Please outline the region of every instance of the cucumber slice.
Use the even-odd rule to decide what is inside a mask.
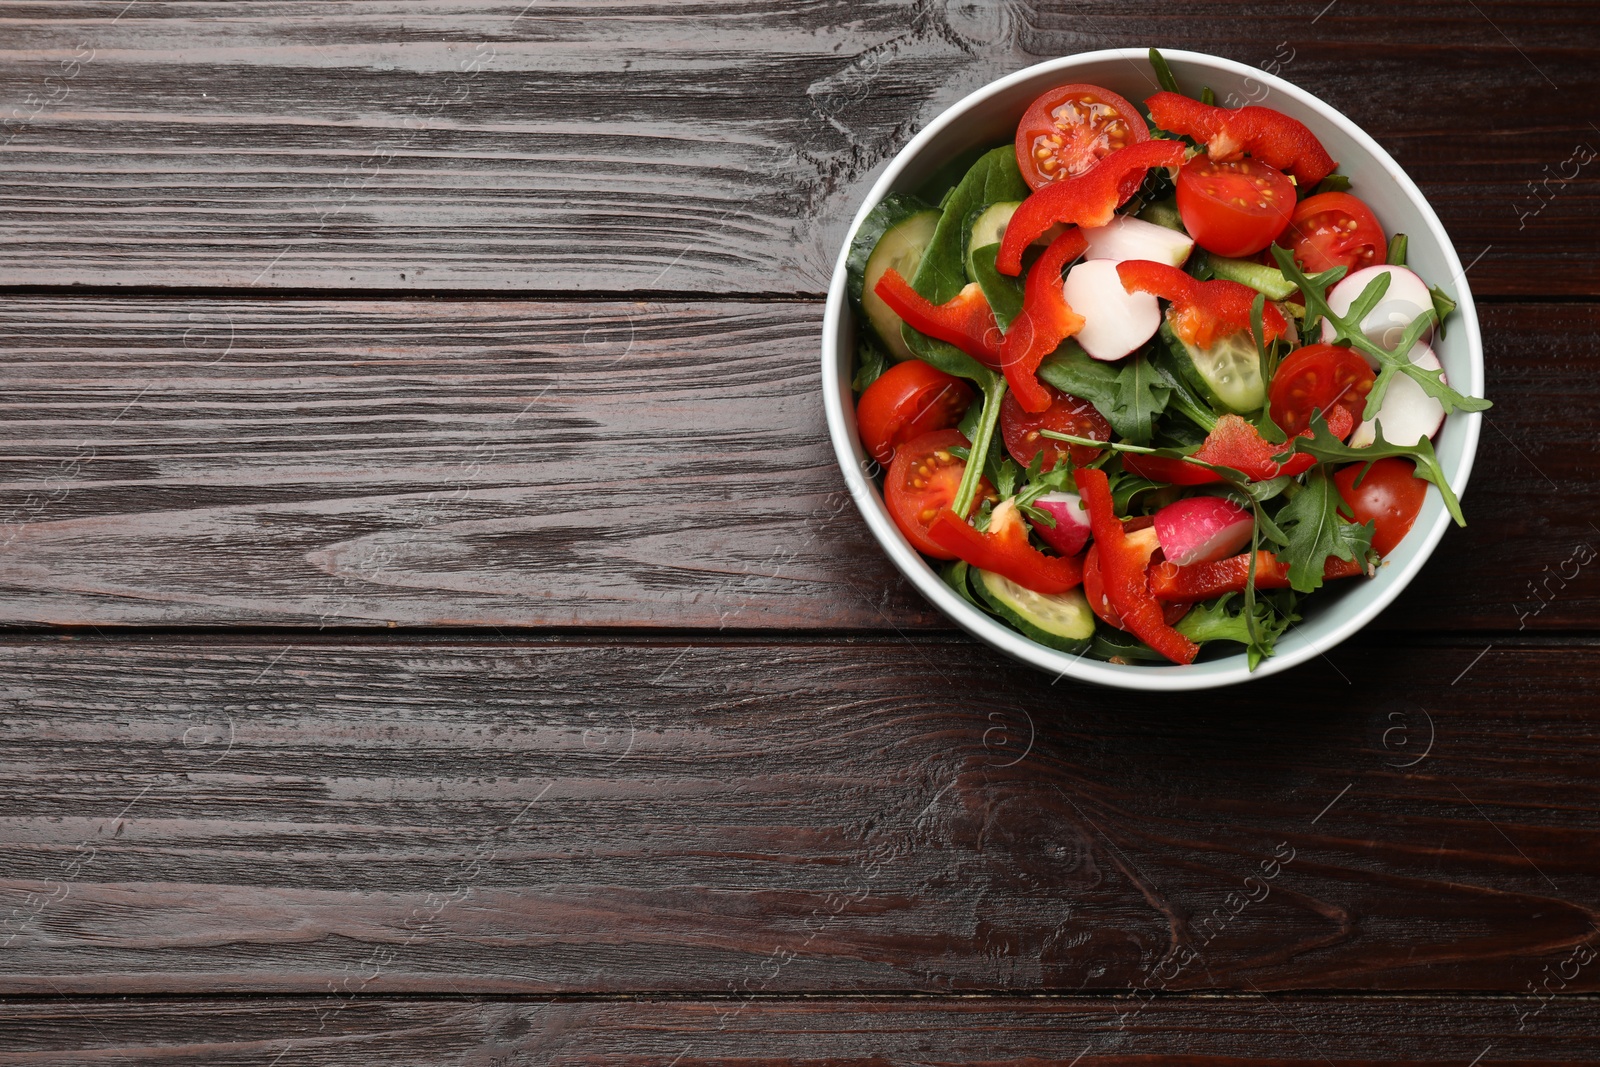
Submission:
[[[1181,340],[1171,329],[1170,322],[1164,319],[1160,329],[1163,339],[1174,356],[1177,369],[1201,397],[1214,408],[1243,415],[1259,411],[1266,402],[1266,384],[1262,376],[1260,358],[1252,337],[1245,331],[1223,336],[1210,349],[1201,349]]]
[[[1086,650],[1095,631],[1095,617],[1080,587],[1066,593],[1049,595],[1034,592],[994,572],[972,568],[973,587],[995,612],[1026,636],[1049,647],[1072,653],[1081,653]]]
[[[973,253],[979,249],[1000,243],[1010,219],[1020,206],[1021,201],[1002,201],[989,205],[978,212],[968,231],[966,246],[966,270],[968,281],[982,282],[974,265]]]
[[[863,273],[861,299],[862,308],[877,335],[892,358],[901,361],[916,358],[902,337],[902,320],[876,294],[874,286],[891,267],[909,281],[915,275],[924,253],[932,239],[941,215],[937,210],[924,210],[908,216],[886,229],[866,261]]]
[[[1137,218],[1180,232],[1185,232],[1180,215],[1177,209],[1175,197],[1152,202],[1137,214]]]

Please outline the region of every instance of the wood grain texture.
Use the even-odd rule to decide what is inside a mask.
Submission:
[[[1479,294],[1600,294],[1593,237],[1600,214],[1594,163],[1600,21],[1591,5],[1570,3],[1343,3],[1320,13],[1293,5],[898,0],[651,4],[627,2],[306,2],[58,5],[0,2],[0,250],[0,283],[777,293],[822,292],[845,228],[877,170],[922,126],[968,91],[1044,57],[1120,45],[1193,48],[1280,70],[1372,131],[1421,185],[1453,234]]]
[[[1153,1063],[1207,1067],[1366,1067],[1400,1062],[1460,1067],[1478,1057],[1479,1067],[1592,1063],[1600,1052],[1592,1021],[1600,1003],[1587,997],[1554,1003],[1524,1028],[1517,1024],[1526,1002],[1403,997],[1364,1002],[1330,998],[1231,997],[1133,1004],[1075,999],[959,999],[937,1004],[842,998],[800,1001],[552,1003],[281,1000],[39,1003],[0,1004],[7,1041],[0,1064],[66,1065],[107,1063],[223,1065],[305,1067],[376,1063],[412,1067],[461,1064],[476,1067],[793,1067],[920,1067],[980,1063],[997,1067],[1038,1067],[1076,1062],[1087,1067],[1147,1067]]]
[[[1600,775],[1591,756],[1597,647],[1351,645],[1241,694],[1158,696],[1085,689],[1020,670],[968,642],[684,643],[668,641],[310,644],[87,639],[0,644],[0,760],[3,767],[0,993],[39,995],[189,993],[369,994],[921,991],[1447,990],[1572,993],[1600,990]]]
[[[794,303],[277,302],[26,298],[0,304],[0,407],[6,426],[0,493],[0,619],[19,624],[586,625],[742,629],[919,628],[947,626],[891,568],[850,502],[825,435],[816,368],[820,307]],[[1490,413],[1465,505],[1472,525],[1452,532],[1415,586],[1378,624],[1393,629],[1512,631],[1588,627],[1600,606],[1597,447],[1592,427],[1600,396],[1595,349],[1600,309],[1572,304],[1487,307]]]

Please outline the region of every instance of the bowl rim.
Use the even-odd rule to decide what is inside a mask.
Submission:
[[[1425,565],[1452,520],[1440,505],[1431,526],[1408,536],[1423,536],[1418,552],[1383,586],[1364,590],[1370,598],[1317,644],[1292,627],[1281,640],[1275,654],[1250,672],[1244,652],[1192,667],[1164,664],[1146,666],[1114,664],[1047,648],[979,611],[951,589],[894,526],[867,472],[870,464],[855,434],[850,382],[853,349],[837,342],[846,303],[846,267],[851,241],[870,210],[890,191],[904,170],[945,129],[962,121],[968,111],[987,99],[1035,78],[1107,59],[1147,65],[1149,49],[1129,47],[1077,53],[1033,64],[982,86],[945,109],[895,154],[867,194],[847,231],[831,279],[823,322],[822,369],[824,407],[830,436],[848,491],[877,541],[896,566],[933,605],[970,634],[1018,660],[1051,674],[1115,688],[1172,692],[1213,688],[1268,677],[1317,657],[1363,628],[1395,599]],[[1419,212],[1457,287],[1458,328],[1464,332],[1469,366],[1466,395],[1484,396],[1484,368],[1481,336],[1471,291],[1452,241],[1419,188],[1380,144],[1333,106],[1280,77],[1224,57],[1184,50],[1162,49],[1168,59],[1248,77],[1301,104],[1344,133],[1381,165]],[[1462,456],[1446,476],[1458,497],[1464,496],[1481,432],[1482,414],[1456,411],[1447,417],[1462,427]]]

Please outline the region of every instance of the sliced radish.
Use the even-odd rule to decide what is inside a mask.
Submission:
[[[1327,293],[1328,306],[1336,315],[1344,316],[1361,293],[1374,278],[1385,273],[1390,275],[1389,286],[1381,300],[1362,321],[1361,328],[1368,339],[1386,348],[1391,348],[1400,343],[1406,329],[1418,316],[1433,308],[1431,293],[1423,279],[1406,268],[1389,265],[1380,265],[1363,269],[1347,276]],[[1330,323],[1322,322],[1322,338],[1325,342],[1333,340],[1334,331]],[[1419,339],[1425,342],[1431,338],[1431,329]]]
[[[1445,417],[1443,405],[1436,398],[1429,396],[1415,380],[1404,374],[1396,374],[1387,387],[1381,406],[1374,419],[1362,422],[1353,433],[1348,443],[1354,447],[1365,447],[1376,441],[1375,424],[1381,424],[1385,440],[1391,444],[1412,445],[1437,433]],[[1420,343],[1409,353],[1412,363],[1426,370],[1439,370],[1442,365],[1430,347]]]
[[[1088,354],[1097,360],[1112,361],[1123,358],[1147,342],[1159,328],[1161,318],[1157,297],[1141,292],[1129,293],[1123,286],[1114,262],[1107,260],[1092,260],[1077,264],[1067,274],[1063,291],[1066,300],[1076,312],[1085,318],[1085,324],[1076,339]]]
[[[1133,260],[1151,260],[1180,268],[1190,255],[1195,242],[1185,234],[1132,216],[1118,216],[1105,226],[1081,230],[1088,243],[1085,259],[1118,262]]]
[[[1166,559],[1180,566],[1217,561],[1237,554],[1251,539],[1253,522],[1252,514],[1231,501],[1216,496],[1196,496],[1179,500],[1161,509],[1154,517],[1154,528]]]
[[[1083,550],[1090,537],[1090,529],[1088,515],[1077,493],[1058,492],[1045,495],[1035,501],[1034,506],[1049,513],[1056,521],[1055,527],[1051,528],[1037,522],[1033,524],[1041,539],[1064,556],[1072,556]]]

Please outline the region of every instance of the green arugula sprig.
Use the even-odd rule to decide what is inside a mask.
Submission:
[[[1274,244],[1271,251],[1285,277],[1298,286],[1306,302],[1306,328],[1308,335],[1320,320],[1326,320],[1334,329],[1334,343],[1342,343],[1378,361],[1380,370],[1368,395],[1363,419],[1372,420],[1380,409],[1390,383],[1397,373],[1405,373],[1419,384],[1426,394],[1438,400],[1447,415],[1455,411],[1482,411],[1493,405],[1486,399],[1466,396],[1443,382],[1443,369],[1427,370],[1412,362],[1409,354],[1424,332],[1438,320],[1438,312],[1430,307],[1409,324],[1396,348],[1387,349],[1368,339],[1360,328],[1361,323],[1387,292],[1391,276],[1387,271],[1374,278],[1354,301],[1345,315],[1334,314],[1326,299],[1326,290],[1345,276],[1345,267],[1336,267],[1309,277],[1301,270],[1288,250]]]
[[[1295,438],[1292,445],[1273,459],[1281,462],[1294,452],[1309,454],[1320,461],[1349,461],[1371,463],[1381,458],[1396,457],[1411,459],[1416,468],[1413,476],[1436,485],[1449,513],[1458,526],[1465,526],[1466,522],[1457,497],[1450,486],[1430,440],[1424,436],[1411,446],[1389,443],[1383,438],[1381,422],[1375,429],[1375,440],[1369,445],[1358,447],[1350,446],[1333,435],[1319,412],[1314,414],[1310,426],[1313,436]],[[1356,480],[1357,486],[1367,473],[1365,467]]]

